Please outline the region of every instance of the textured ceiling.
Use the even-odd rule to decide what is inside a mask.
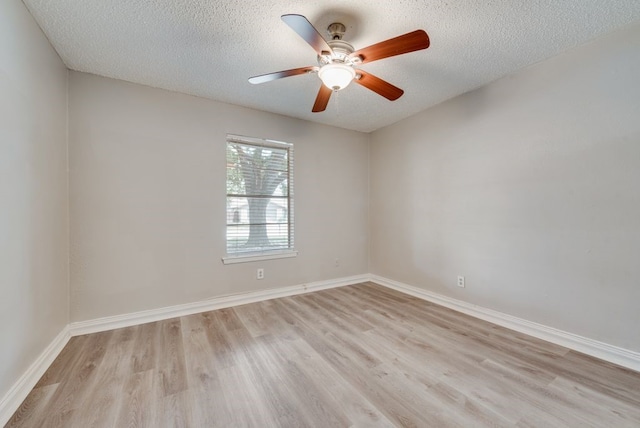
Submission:
[[[480,2],[476,0],[443,1],[439,0],[331,0],[325,1],[199,0],[23,0],[67,66],[71,69],[175,91],[355,130],[369,132],[402,119],[448,99],[640,19],[640,0],[497,0]],[[310,113],[320,82],[316,74],[291,77],[259,85],[252,85],[246,80],[250,76],[316,64],[316,53],[281,20],[280,16],[289,13],[303,14],[325,36],[326,27],[332,22],[342,22],[348,27],[344,39],[358,49],[416,29],[425,29],[432,40],[429,49],[366,64],[362,68],[405,90],[405,95],[392,103],[359,85],[352,85],[332,97],[325,113]]]

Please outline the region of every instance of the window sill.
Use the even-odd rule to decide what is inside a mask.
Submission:
[[[287,251],[271,253],[267,254],[259,254],[237,255],[223,257],[222,260],[223,264],[231,264],[251,262],[269,260],[274,259],[289,258],[296,257],[299,251],[291,250],[292,251]]]

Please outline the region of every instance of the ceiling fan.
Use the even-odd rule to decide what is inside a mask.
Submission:
[[[282,15],[282,20],[308,43],[317,53],[318,66],[309,66],[260,75],[249,78],[249,82],[253,84],[263,83],[286,77],[310,73],[317,73],[322,83],[311,112],[321,112],[325,110],[332,92],[336,92],[346,87],[353,81],[392,101],[403,95],[403,90],[357,67],[363,64],[382,59],[428,48],[431,43],[426,32],[422,30],[417,30],[355,51],[353,46],[341,39],[347,29],[342,23],[333,23],[328,26],[327,31],[332,38],[327,42],[304,16],[295,14]]]

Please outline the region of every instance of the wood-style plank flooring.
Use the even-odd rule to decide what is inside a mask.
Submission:
[[[11,427],[345,427],[353,426],[464,427],[501,426],[532,427],[640,427],[640,374],[537,339],[532,338],[371,283],[367,283],[220,310],[89,335],[73,337],[7,425]]]

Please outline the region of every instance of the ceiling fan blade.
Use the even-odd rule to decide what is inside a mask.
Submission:
[[[325,110],[331,95],[333,91],[327,87],[323,84],[322,84],[319,91],[312,109],[312,112],[321,112]]]
[[[360,75],[360,79],[354,79],[355,82],[392,101],[396,100],[403,95],[404,91],[397,87],[373,75],[362,70],[357,70],[357,74]]]
[[[333,54],[332,48],[328,45],[326,41],[310,22],[302,15],[293,14],[281,15],[281,19],[288,25],[310,45],[311,45],[318,54],[319,55]]]
[[[253,76],[248,79],[250,83],[254,84],[258,84],[267,82],[275,80],[286,77],[309,73],[318,71],[319,67],[315,66],[304,67],[275,72],[257,76]]]
[[[394,56],[428,48],[430,44],[429,38],[426,32],[422,30],[418,30],[387,40],[353,52],[349,58],[355,58],[359,56],[362,60],[362,64]]]

